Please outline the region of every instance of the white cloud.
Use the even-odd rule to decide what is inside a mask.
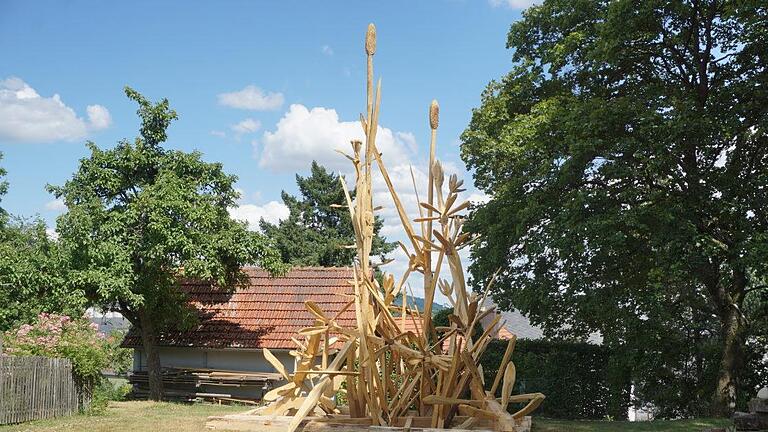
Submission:
[[[51,211],[63,211],[67,210],[67,207],[63,199],[59,198],[48,202],[45,205],[45,209]]]
[[[512,9],[524,9],[534,5],[540,3],[540,0],[489,0],[489,4],[494,7],[499,7],[503,6]]]
[[[347,184],[352,186],[354,181],[351,162],[334,150],[338,149],[351,154],[350,139],[363,139],[364,135],[359,121],[342,121],[334,109],[321,107],[309,108],[294,103],[272,129],[265,131],[258,144],[254,146],[254,154],[260,166],[276,171],[306,171],[311,160],[315,160],[329,169],[345,175]],[[412,170],[419,197],[424,202],[427,198],[427,161],[418,157],[418,147],[416,137],[411,132],[394,132],[389,128],[379,127],[377,134],[377,146],[382,156],[394,188],[414,229],[420,233],[422,226],[412,221],[419,216],[419,205],[411,174]],[[384,221],[381,233],[391,242],[401,240],[409,249],[413,249],[404,233],[400,219],[390,193],[377,167],[374,167],[372,183],[374,205],[383,207],[377,213]],[[397,260],[384,267],[384,271],[393,274],[399,280],[407,266],[407,258],[399,247],[388,256]],[[462,166],[448,162],[441,162],[447,179],[453,173],[466,180],[469,178]],[[409,278],[409,283],[416,295],[423,297],[422,277],[413,273]],[[480,202],[487,198],[477,191],[471,194],[465,193],[459,197],[460,203],[467,199]],[[450,279],[450,272],[445,266],[442,271],[442,277]],[[444,303],[446,299],[438,292],[435,297],[438,302]],[[462,252],[462,257],[466,257],[466,252]]]
[[[46,234],[50,239],[54,240],[58,240],[59,236],[55,229],[56,228],[47,227],[46,230]]]
[[[106,128],[110,126],[112,121],[111,116],[109,112],[104,106],[100,105],[90,105],[86,108],[89,119],[92,129],[102,129]]]
[[[243,90],[227,93],[222,93],[218,95],[218,100],[219,104],[233,108],[251,110],[275,110],[280,108],[284,102],[284,97],[282,93],[276,92],[265,92],[254,85],[249,85],[242,89]]]
[[[416,139],[413,133],[409,132],[396,132],[396,138],[404,143],[409,149],[412,153],[416,153],[418,149]]]
[[[59,95],[55,94],[51,97],[42,97],[31,87],[19,78],[11,77],[0,81],[0,139],[6,139],[19,142],[48,142],[64,140],[71,141],[83,138],[91,131],[107,128],[111,123],[111,117],[108,110],[100,105],[91,105],[86,108],[88,121],[77,115],[73,109],[64,104]]]
[[[427,202],[427,188],[428,182],[426,161],[422,161],[413,165],[407,163],[392,165],[384,158],[390,178],[414,230],[421,236],[421,225],[412,220],[420,216],[419,200]],[[412,252],[412,245],[405,235],[398,213],[386,184],[377,169],[375,168],[372,181],[374,205],[383,207],[377,214],[383,218],[384,222],[380,233],[386,237],[388,241],[401,241]],[[397,261],[385,266],[383,270],[394,274],[397,280],[401,277],[407,265],[407,258],[399,247],[389,256]],[[424,297],[423,278],[418,274],[412,274],[409,278],[409,283],[415,295]],[[443,168],[446,178],[445,185],[450,174],[457,174],[461,178],[466,174],[453,164],[443,163]],[[450,280],[450,272],[444,264],[440,277]],[[447,299],[437,290],[435,300],[439,303],[446,303]],[[473,197],[464,193],[459,196],[458,204]],[[462,261],[465,266],[469,263],[465,252],[462,256]],[[415,182],[417,191],[413,190]]]
[[[259,222],[263,219],[271,223],[275,224],[281,220],[286,219],[289,215],[289,210],[283,203],[275,201],[271,201],[263,205],[247,204],[242,204],[237,207],[229,209],[230,216],[234,219],[247,222],[250,230],[259,231]]]
[[[467,200],[474,204],[484,204],[490,201],[491,197],[491,196],[488,195],[481,191],[477,191],[472,193],[467,197],[466,198]]]
[[[260,143],[262,148],[259,158],[259,165],[275,171],[292,171],[306,169],[310,160],[315,160],[332,170],[345,170],[349,168],[349,161],[337,153],[336,149],[351,153],[350,141],[354,139],[363,140],[364,134],[359,121],[341,121],[336,111],[330,108],[316,107],[311,109],[299,104],[293,104],[276,125],[276,130],[265,132]],[[377,147],[389,164],[396,165],[409,163],[408,139],[413,137],[411,133],[397,134],[387,128],[379,127],[377,133]],[[409,137],[404,140],[402,136]]]
[[[735,144],[723,149],[718,156],[714,164],[715,167],[719,168],[723,168],[727,164],[730,153],[732,153],[736,148]]]
[[[427,202],[427,192],[428,178],[426,172],[426,163],[413,166],[409,164],[400,164],[389,166],[385,159],[388,173],[399,198],[414,229],[420,232],[420,225],[413,222],[415,218],[420,217],[420,209],[419,200]],[[392,200],[391,194],[381,174],[375,168],[372,181],[374,205],[382,206],[382,210],[378,214],[384,218],[384,224],[381,231],[383,235],[399,240],[404,240],[402,225],[396,208]],[[447,184],[447,178],[452,174],[457,174],[455,167],[448,165],[443,166],[446,179],[445,184]],[[472,197],[462,193],[459,197],[459,204]],[[413,190],[415,182],[417,190]]]
[[[324,45],[321,47],[321,51],[324,55],[331,56],[334,54],[334,50],[328,45]]]
[[[225,138],[226,136],[226,132],[218,130],[213,130],[209,133],[213,136],[215,136],[219,138]]]
[[[234,125],[230,126],[230,129],[235,132],[235,133],[238,138],[242,135],[255,132],[261,128],[261,122],[257,120],[251,118],[247,118]]]

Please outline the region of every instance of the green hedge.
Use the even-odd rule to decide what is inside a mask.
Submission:
[[[601,419],[609,416],[615,419],[625,419],[630,401],[630,371],[607,347],[585,343],[578,343],[535,340],[518,340],[514,351],[513,360],[517,369],[515,393],[542,392],[547,397],[535,414],[544,417],[568,419]],[[508,341],[494,340],[490,344],[481,359],[487,385],[491,386]]]

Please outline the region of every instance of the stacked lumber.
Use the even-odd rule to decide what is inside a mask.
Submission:
[[[162,380],[165,391],[164,396],[171,400],[185,401],[204,400],[218,402],[236,402],[250,404],[255,404],[261,400],[261,395],[274,386],[284,378],[279,373],[261,372],[231,371],[201,368],[162,368]],[[128,375],[128,382],[134,386],[130,396],[137,398],[145,398],[149,395],[148,375],[147,371],[135,371]]]
[[[447,178],[435,157],[440,108],[435,100],[429,107],[430,151],[426,200],[420,202],[419,214],[413,219],[407,214],[384,163],[376,142],[381,98],[381,80],[373,91],[373,58],[376,48],[376,28],[371,24],[366,35],[365,48],[367,59],[367,111],[359,117],[366,142],[351,141],[352,154],[342,154],[351,161],[355,179],[355,200],[350,196],[345,178],[340,179],[354,228],[356,256],[354,279],[350,281],[355,291],[341,311],[330,315],[310,300],[304,304],[316,319],[315,325],[300,330],[294,339],[297,368],[290,374],[268,349],[264,349],[265,356],[287,383],[271,390],[263,398],[270,404],[240,415],[209,418],[208,427],[231,430],[360,430],[363,425],[373,428],[391,427],[413,430],[430,428],[483,429],[521,432],[530,430],[530,414],[545,399],[541,393],[512,395],[517,370],[511,360],[516,338],[511,338],[493,382],[485,382],[479,360],[493,336],[504,323],[493,308],[483,308],[495,275],[490,278],[481,296],[468,290],[459,251],[476,239],[461,229],[469,202],[459,200],[463,183],[455,174]],[[399,244],[408,258],[408,267],[400,278],[385,272],[381,284],[374,276],[374,270],[385,263],[372,263],[370,257],[375,222],[372,183],[373,175],[380,175],[387,187],[408,242]],[[434,327],[431,318],[431,308],[437,288],[455,307],[448,327]],[[425,302],[424,312],[410,307],[407,278],[416,273],[423,275]],[[346,327],[336,321],[348,308],[355,308],[356,327]],[[492,322],[479,337],[472,337],[476,323],[490,315]],[[411,330],[405,330],[407,320],[418,320]],[[507,409],[519,404],[524,406],[512,414]],[[419,192],[412,174],[417,200]]]

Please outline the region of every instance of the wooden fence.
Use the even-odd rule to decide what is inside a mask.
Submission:
[[[58,358],[34,357],[17,357],[0,355],[0,425],[68,415],[76,413],[84,398],[80,394],[72,375],[72,366],[69,360]]]

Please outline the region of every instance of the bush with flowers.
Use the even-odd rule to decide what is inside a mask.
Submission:
[[[104,333],[99,332],[97,324],[92,323],[86,318],[74,318],[64,315],[41,313],[33,324],[24,324],[16,329],[7,331],[4,335],[4,353],[19,356],[38,356],[68,358],[73,366],[73,371],[76,381],[85,388],[91,388],[101,380],[101,371],[108,367],[113,356],[114,345]]]

